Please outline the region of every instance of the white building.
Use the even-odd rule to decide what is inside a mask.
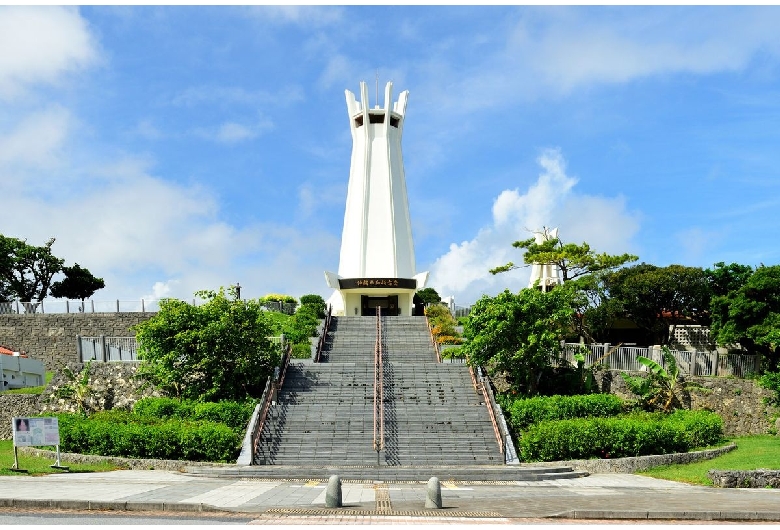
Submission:
[[[563,283],[563,279],[559,267],[553,263],[532,263],[531,270],[528,287],[532,289],[538,280],[538,288],[545,292]],[[550,229],[544,228],[540,231],[533,232],[536,244],[541,244],[547,241],[558,238],[558,228]]]
[[[327,284],[335,290],[328,301],[335,315],[373,315],[379,307],[385,315],[411,315],[413,310],[413,296],[417,290],[426,287],[428,272],[416,273],[414,250],[401,146],[408,91],[402,92],[396,102],[392,103],[392,83],[386,83],[383,106],[370,107],[366,82],[360,82],[360,102],[350,90],[345,91],[353,145],[338,273],[325,272]]]

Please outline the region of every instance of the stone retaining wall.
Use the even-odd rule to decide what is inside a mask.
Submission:
[[[780,409],[764,403],[765,398],[771,397],[774,393],[758,386],[755,380],[724,377],[693,377],[689,379],[705,387],[709,391],[704,391],[693,389],[686,393],[678,395],[685,408],[696,410],[710,410],[720,415],[724,422],[724,433],[728,436],[739,436],[780,432]],[[633,399],[637,398],[628,389],[619,371],[610,371],[597,372],[596,379],[602,391],[614,394],[624,399]],[[646,375],[646,372],[634,372],[629,375]]]
[[[12,439],[12,433],[11,418],[18,417],[32,416],[38,414],[39,408],[38,401],[40,396],[36,395],[8,394],[0,395],[0,439]]]
[[[48,371],[53,371],[69,362],[78,362],[76,347],[76,335],[89,336],[135,336],[131,327],[152,317],[155,313],[88,313],[54,314],[6,314],[0,315],[0,344],[15,351],[25,351],[31,358],[42,361]]]
[[[544,463],[552,465],[567,465],[579,470],[591,473],[633,473],[649,469],[656,466],[688,463],[715,458],[736,448],[736,444],[733,443],[720,448],[684,453],[678,453],[609,459],[576,460]]]
[[[714,486],[724,488],[780,488],[780,470],[765,470],[740,471],[714,470],[708,471],[708,476],[713,482]]]
[[[137,362],[118,362],[100,363],[92,362],[90,366],[89,386],[92,391],[85,404],[90,410],[121,409],[131,410],[136,401],[144,397],[161,395],[153,387],[146,385],[144,381],[135,376],[138,366]],[[10,418],[17,416],[30,416],[58,412],[76,412],[77,406],[72,400],[58,397],[55,392],[69,381],[62,371],[58,371],[48,386],[41,395],[22,395],[6,394],[0,395],[0,439],[10,439],[12,435]],[[86,364],[73,362],[67,365],[74,375],[78,376]]]
[[[90,367],[89,387],[92,391],[86,400],[86,408],[91,411],[114,409],[131,410],[136,401],[144,397],[161,395],[157,391],[135,375],[139,364],[135,362],[91,362]],[[55,412],[77,412],[77,406],[73,400],[56,396],[58,390],[69,383],[68,377],[61,371],[56,374],[51,383],[40,397],[40,413]],[[86,363],[68,363],[68,367],[74,375],[78,376],[84,368]]]
[[[184,471],[186,467],[209,466],[207,467],[228,466],[234,466],[234,464],[173,460],[128,458],[107,456],[91,455],[86,455],[74,453],[60,453],[60,459],[62,463],[78,464],[107,462],[124,469],[139,470],[157,470]],[[55,460],[57,454],[53,451],[38,449],[31,447],[23,447],[18,450],[29,455],[48,458]]]

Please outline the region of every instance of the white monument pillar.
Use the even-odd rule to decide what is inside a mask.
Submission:
[[[529,288],[533,288],[536,282],[539,282],[538,286],[542,291],[546,292],[554,287],[563,283],[561,273],[557,265],[553,263],[533,263],[529,280]],[[535,243],[540,244],[558,237],[558,228],[550,229],[544,228],[540,231],[533,232],[535,237]]]
[[[392,103],[392,83],[386,83],[383,106],[370,107],[366,82],[360,82],[360,102],[350,90],[345,91],[353,145],[338,273],[325,272],[326,281],[335,291],[328,301],[335,314],[348,315],[372,314],[380,306],[385,314],[411,315],[413,307],[412,299],[415,291],[424,287],[429,273],[416,274],[414,250],[401,146],[401,141],[407,102],[408,91],[402,92],[396,102]]]

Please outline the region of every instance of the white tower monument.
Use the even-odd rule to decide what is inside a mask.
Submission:
[[[538,280],[538,288],[545,292],[563,283],[561,273],[557,265],[553,263],[533,263],[529,280],[529,288],[533,288]],[[540,244],[558,237],[558,227],[551,229],[544,228],[540,231],[533,232],[536,244]]]
[[[428,276],[428,271],[417,275],[401,146],[408,91],[401,92],[397,102],[392,103],[392,83],[386,83],[384,105],[381,109],[378,101],[374,108],[370,108],[366,82],[360,82],[360,102],[350,90],[345,91],[353,144],[338,273],[325,272],[326,281],[335,291],[328,301],[335,315],[373,315],[380,306],[384,315],[411,315],[413,310],[413,298],[415,291],[424,287]]]

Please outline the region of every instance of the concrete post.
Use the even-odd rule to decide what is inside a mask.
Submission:
[[[426,495],[425,508],[442,509],[441,487],[438,477],[433,477],[428,480],[426,491]]]
[[[107,362],[108,360],[108,352],[107,350],[105,337],[104,335],[100,335],[101,357],[101,358],[103,362]]]
[[[326,490],[326,507],[331,508],[338,508],[342,507],[342,494],[341,481],[339,475],[330,476]]]
[[[81,335],[76,335],[77,344],[76,345],[78,361],[80,362],[84,362],[83,357],[83,352],[82,348]]]

